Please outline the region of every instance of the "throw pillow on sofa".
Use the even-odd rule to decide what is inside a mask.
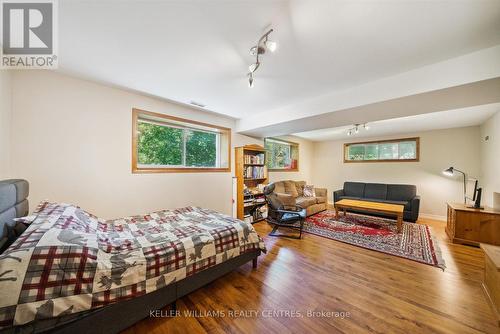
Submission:
[[[315,190],[313,185],[305,185],[303,189],[303,196],[306,197],[316,197]]]
[[[283,182],[284,186],[286,195],[287,194],[289,194],[293,196],[294,197],[298,197],[298,193],[294,181],[285,181]]]

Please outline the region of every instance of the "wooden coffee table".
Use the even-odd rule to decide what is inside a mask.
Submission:
[[[345,217],[347,209],[354,209],[361,210],[369,212],[380,213],[396,216],[397,220],[397,232],[401,234],[402,228],[403,218],[403,214],[404,206],[402,205],[384,203],[358,200],[343,199],[334,203],[334,208],[335,206],[336,217],[338,220],[338,214],[339,210],[343,211]]]

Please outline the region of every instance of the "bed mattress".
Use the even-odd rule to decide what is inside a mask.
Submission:
[[[36,320],[55,318],[87,311],[148,294],[245,253],[266,250],[263,241],[255,231],[252,225],[211,210],[194,207],[166,210],[144,215],[111,220],[100,219],[74,205],[43,201],[31,216],[20,219],[30,227],[0,256],[0,329],[27,324]]]

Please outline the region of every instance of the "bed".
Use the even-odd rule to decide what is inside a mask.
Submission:
[[[1,210],[11,212],[2,216],[0,223],[7,228],[6,244],[13,242],[0,256],[0,333],[87,333],[89,328],[98,333],[116,333],[149,316],[151,311],[159,310],[208,283],[251,261],[255,268],[257,258],[265,249],[265,245],[251,225],[214,211],[195,207],[188,207],[111,220],[100,219],[76,206],[68,204],[43,201],[30,216],[23,217],[27,212],[28,183],[22,180],[0,182],[0,198]],[[3,201],[6,195],[14,189],[16,190],[15,200]],[[23,226],[28,228],[20,234]]]

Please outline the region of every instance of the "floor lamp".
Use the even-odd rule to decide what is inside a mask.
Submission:
[[[467,204],[467,200],[466,185],[466,175],[464,172],[453,167],[449,167],[449,168],[443,171],[443,175],[444,174],[448,176],[453,176],[454,172],[458,172],[462,174],[463,176],[464,197],[464,204]]]

